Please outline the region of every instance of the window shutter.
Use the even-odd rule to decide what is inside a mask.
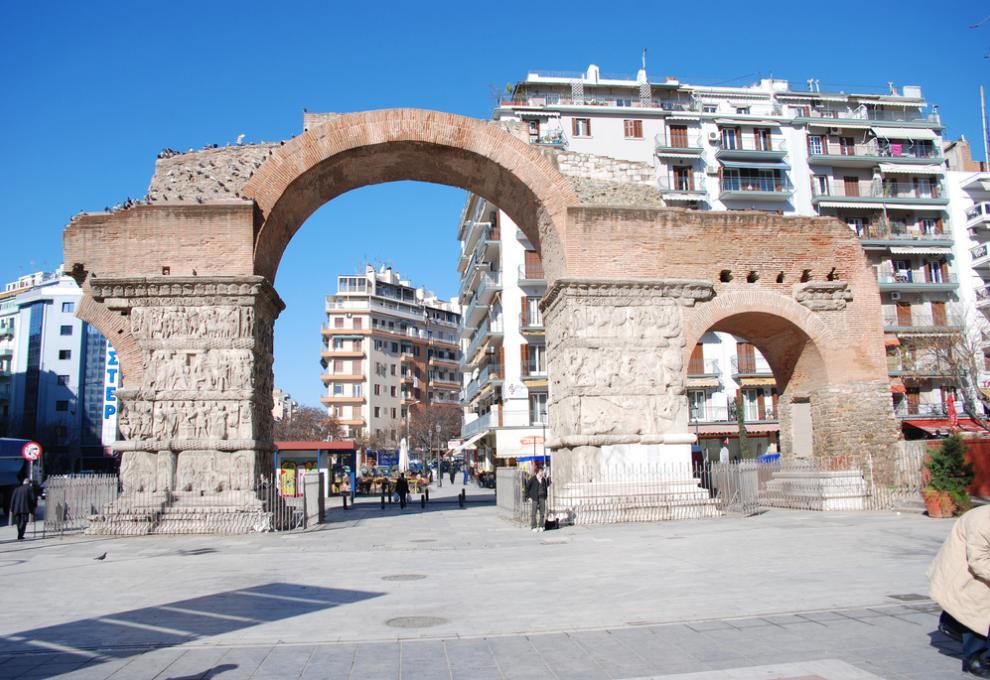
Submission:
[[[578,127],[577,118],[572,118],[572,135],[577,136],[578,134]]]
[[[529,345],[525,344],[520,345],[521,361],[521,375],[525,376],[529,376],[528,361],[528,346]]]
[[[699,343],[693,348],[689,363],[688,375],[700,375],[704,373],[703,345]]]
[[[587,132],[587,136],[591,136],[592,132],[591,129],[591,119],[589,118],[590,119],[585,119],[586,121]]]
[[[528,299],[526,296],[522,296],[521,301],[521,318],[523,326],[529,326],[528,311]]]

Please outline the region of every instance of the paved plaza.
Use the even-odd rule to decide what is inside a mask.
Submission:
[[[953,522],[895,513],[818,513],[776,510],[754,517],[571,528],[535,534],[501,519],[489,493],[472,488],[470,503],[462,510],[450,496],[459,485],[435,491],[428,509],[362,504],[349,510],[331,509],[328,524],[307,532],[226,537],[149,537],[113,539],[75,535],[15,541],[13,527],[0,528],[0,567],[6,575],[0,631],[0,678],[145,679],[240,678],[432,678],[480,680],[502,678],[736,680],[872,680],[961,678],[957,645],[935,632],[938,609],[927,599],[926,569]]]

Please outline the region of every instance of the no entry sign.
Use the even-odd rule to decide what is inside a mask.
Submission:
[[[22,457],[27,460],[32,461],[36,461],[41,457],[42,451],[41,445],[33,441],[29,441],[24,444],[22,448]]]

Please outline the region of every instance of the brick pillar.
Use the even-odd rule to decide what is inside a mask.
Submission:
[[[116,332],[129,334],[132,351],[131,365],[123,364],[123,387],[117,392],[120,402],[119,428],[124,439],[113,446],[122,456],[120,476],[125,494],[164,491],[205,495],[238,492],[250,503],[259,475],[272,473],[272,345],[274,321],[284,306],[270,284],[260,276],[235,277],[167,277],[89,280],[87,289],[94,302],[111,314],[126,316],[127,324]],[[138,357],[142,366],[133,365]]]

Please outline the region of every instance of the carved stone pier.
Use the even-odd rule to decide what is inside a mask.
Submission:
[[[113,446],[122,456],[120,474],[123,496],[94,523],[93,533],[237,533],[266,527],[265,510],[256,492],[260,475],[270,474],[273,448],[271,425],[273,323],[284,305],[268,282],[261,277],[159,277],[132,279],[90,279],[88,288],[94,302],[103,305],[108,313],[125,316],[132,358],[139,358],[139,369],[125,374],[122,388],[117,393],[120,403],[119,428],[124,439]]]

